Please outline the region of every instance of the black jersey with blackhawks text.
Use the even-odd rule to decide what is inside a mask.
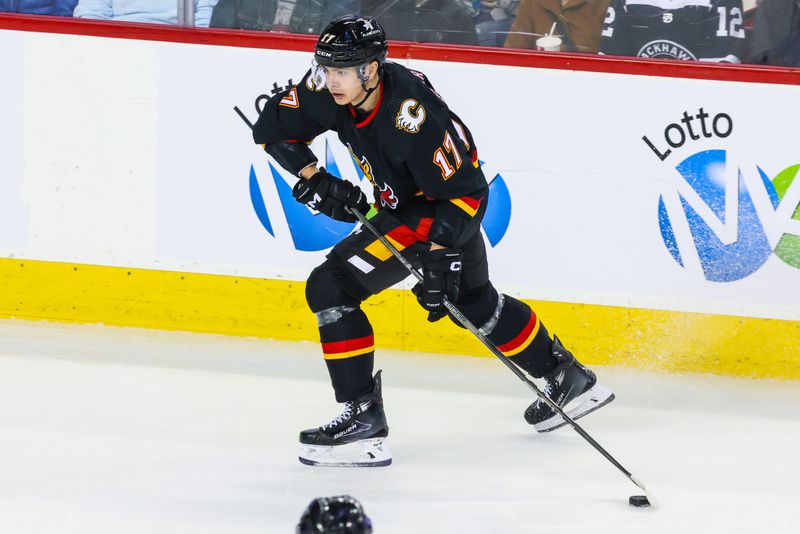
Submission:
[[[424,74],[387,61],[382,69],[377,107],[367,115],[358,114],[352,106],[338,106],[325,87],[315,87],[310,70],[299,84],[270,98],[254,127],[254,141],[266,147],[281,142],[309,142],[318,135],[328,130],[335,131],[373,187],[378,208],[392,210],[401,217],[404,211],[424,208],[432,213],[433,219],[428,236],[429,241],[446,246],[459,246],[477,230],[487,201],[488,185],[479,164],[475,145],[471,133],[434,90]]]
[[[600,52],[604,54],[650,58],[709,61],[739,63],[744,37],[742,0],[612,0],[608,9],[601,36]]]

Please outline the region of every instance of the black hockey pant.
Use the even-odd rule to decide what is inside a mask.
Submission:
[[[307,302],[317,318],[323,354],[338,403],[353,400],[373,389],[374,343],[373,330],[360,305],[365,299],[403,280],[409,275],[405,267],[366,228],[352,234],[336,245],[323,263],[313,270],[308,279],[306,290]],[[499,294],[489,281],[486,252],[482,235],[478,230],[463,246],[461,293],[455,304],[510,359],[534,377],[540,377],[557,364],[551,353],[551,340],[545,327],[528,305],[510,296]],[[426,235],[432,219],[421,217],[401,221],[384,210],[371,219],[374,226],[398,246],[404,257],[419,268],[418,252],[429,246]]]

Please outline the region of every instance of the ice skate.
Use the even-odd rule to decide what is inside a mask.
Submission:
[[[359,467],[374,467],[391,465],[392,459],[387,443],[388,431],[381,392],[381,371],[374,376],[374,387],[373,391],[345,404],[344,411],[328,423],[318,428],[305,430],[300,433],[300,448],[299,461],[307,465],[318,466]]]
[[[542,377],[546,383],[544,390],[545,395],[552,400],[574,421],[611,402],[614,398],[613,392],[598,383],[595,374],[578,362],[570,352],[565,349],[558,338],[554,337],[551,354],[560,362],[554,369]],[[554,412],[542,399],[538,399],[526,409],[524,417],[539,432],[548,432],[559,428],[567,424],[563,417]]]

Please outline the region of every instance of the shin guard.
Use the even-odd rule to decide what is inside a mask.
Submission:
[[[534,377],[541,377],[556,366],[558,362],[551,356],[551,349],[552,341],[545,327],[541,322],[534,311],[526,304],[510,296],[503,295],[498,300],[499,314],[495,313],[496,321],[488,336],[491,341],[496,344],[499,350],[516,364]]]
[[[373,330],[364,312],[359,307],[345,314],[336,322],[320,326],[320,338],[323,354],[330,376],[337,402],[345,402],[356,398],[373,389],[374,343]]]

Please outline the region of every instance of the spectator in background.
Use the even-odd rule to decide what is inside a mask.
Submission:
[[[480,46],[503,46],[517,12],[520,0],[461,0],[474,12],[473,19]]]
[[[478,40],[472,14],[461,0],[362,0],[362,14],[379,19],[389,39],[408,41],[457,44],[478,45]]]
[[[537,39],[541,36],[549,33],[555,24],[554,34],[562,39],[562,51],[595,53],[599,51],[601,29],[610,0],[521,0],[516,18],[513,23],[505,43],[505,47],[512,48],[535,49]]]
[[[318,34],[327,23],[344,14],[360,14],[361,0],[219,0],[213,11],[210,24],[211,27],[269,31],[283,31],[297,33]]]
[[[40,15],[47,15],[67,17],[72,17],[73,12],[78,0],[0,0],[0,12]]]
[[[800,0],[762,0],[756,11],[752,40],[749,51],[748,62],[759,64],[786,66],[800,66]]]
[[[165,24],[177,25],[177,0],[79,0],[74,12],[74,17],[79,18],[120,21]],[[195,27],[208,27],[213,8],[217,0],[194,0],[195,10]]]
[[[613,55],[680,60],[696,60],[714,62],[740,63],[745,37],[742,0],[612,0],[605,20],[601,38],[600,53]]]

